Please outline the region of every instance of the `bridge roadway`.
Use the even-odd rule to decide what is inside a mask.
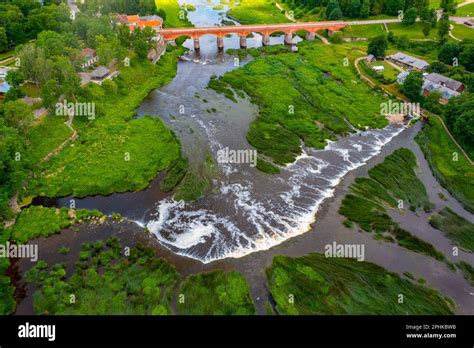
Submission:
[[[172,41],[181,36],[186,36],[194,39],[194,47],[196,51],[200,49],[199,37],[206,35],[215,35],[217,38],[217,45],[219,49],[223,49],[224,45],[224,36],[231,34],[236,34],[240,36],[240,45],[243,49],[247,47],[247,36],[252,33],[258,33],[262,35],[262,44],[267,46],[270,42],[270,35],[276,32],[283,32],[285,35],[285,44],[291,44],[294,33],[298,31],[306,31],[306,40],[314,40],[316,32],[320,30],[327,30],[330,36],[332,32],[340,30],[348,25],[360,25],[373,24],[394,23],[402,21],[398,19],[386,19],[384,20],[360,21],[353,21],[349,22],[341,21],[311,22],[300,22],[277,24],[263,24],[249,25],[227,26],[176,28],[165,28],[158,31],[163,37],[165,41]]]

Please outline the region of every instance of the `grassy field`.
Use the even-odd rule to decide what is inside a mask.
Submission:
[[[351,131],[347,121],[357,128],[370,127],[374,128],[386,126],[387,121],[380,113],[380,103],[384,100],[382,96],[375,94],[363,83],[359,81],[357,76],[351,67],[350,61],[363,54],[337,45],[326,46],[312,41],[299,44],[299,53],[288,53],[266,54],[254,60],[243,67],[228,73],[222,78],[211,82],[210,87],[234,99],[233,90],[244,90],[260,108],[259,116],[251,125],[247,137],[248,141],[262,154],[281,164],[292,162],[300,152],[300,142],[304,141],[306,145],[318,148],[324,147],[327,139],[335,139],[336,134],[345,134]],[[273,50],[280,50],[283,46],[275,46]]]
[[[456,16],[461,17],[474,17],[474,3],[473,3],[457,8],[456,12]]]
[[[250,297],[248,284],[241,274],[236,272],[228,272],[216,271],[211,273],[206,273],[190,276],[182,283],[179,292],[185,297],[181,303],[178,299],[177,306],[178,314],[203,315],[249,315],[255,313],[255,309]]]
[[[41,206],[31,206],[31,207],[24,209],[20,214],[16,222],[11,229],[7,231],[11,238],[19,243],[24,243],[31,239],[39,237],[47,237],[71,226],[73,223],[82,221],[93,217],[98,218],[102,217],[104,215],[96,210],[89,210],[81,209],[75,210],[64,208],[57,209],[55,208],[48,208]]]
[[[270,0],[241,0],[238,4],[232,7],[227,13],[227,15],[236,20],[242,24],[260,24],[283,23],[289,22],[289,21]]]
[[[413,211],[421,209],[429,212],[433,204],[429,201],[426,189],[423,184],[418,178],[415,171],[417,167],[416,157],[410,150],[402,148],[395,151],[385,158],[384,162],[368,170],[369,177],[358,177],[350,187],[349,192],[343,199],[339,212],[348,219],[343,223],[349,228],[356,224],[363,230],[367,232],[376,232],[374,238],[394,242],[403,247],[412,251],[422,253],[441,261],[445,260],[444,255],[438,251],[430,244],[412,235],[407,231],[403,230],[387,213],[387,208],[404,210],[409,209]]]
[[[417,134],[416,141],[420,146],[435,176],[443,187],[444,187],[454,196],[460,201],[467,210],[474,212],[474,168],[469,163],[449,137],[443,128],[439,119],[435,117],[430,117],[428,122],[423,129]]]
[[[158,9],[164,10],[166,14],[166,19],[164,25],[166,27],[189,27],[193,25],[188,21],[186,15],[186,11],[179,6],[178,0],[155,0],[156,5]]]
[[[133,61],[131,67],[121,69],[121,75],[113,81],[117,88],[116,92],[105,91],[105,87],[94,84],[88,85],[84,99],[96,105],[96,119],[90,120],[84,117],[75,117],[73,126],[79,131],[79,139],[65,148],[56,156],[39,166],[36,175],[30,182],[29,189],[30,195],[43,195],[53,197],[71,195],[82,196],[144,189],[152,179],[156,177],[157,173],[169,169],[181,156],[180,145],[176,137],[159,119],[148,117],[132,119],[136,108],[150,91],[171,81],[176,72],[176,62],[181,50],[177,48],[174,52],[165,54],[155,66],[147,62],[141,63]]]
[[[271,267],[266,271],[269,288],[276,305],[277,313],[288,315],[339,315],[348,314],[352,315],[363,314],[375,315],[379,314],[392,315],[440,314],[444,315],[453,314],[454,303],[436,291],[402,278],[397,274],[388,272],[380,266],[370,263],[347,259],[333,258],[327,258],[319,254],[312,254],[298,258],[279,256],[275,257]],[[398,302],[398,295],[403,293],[404,299],[403,303]]]
[[[412,25],[405,25],[401,23],[391,23],[387,24],[390,31],[392,31],[397,36],[402,36],[406,35],[410,39],[437,39],[437,30],[434,29],[430,31],[429,37],[425,37],[422,31],[422,27],[423,27],[421,22],[418,22]]]
[[[434,227],[440,230],[450,239],[462,248],[470,252],[474,252],[474,224],[471,223],[458,215],[446,206],[437,214],[430,216],[430,224]]]
[[[385,30],[383,25],[379,24],[373,24],[369,25],[362,25],[350,26],[346,27],[343,31],[344,37],[357,38],[370,38],[384,34],[387,34],[386,30]]]
[[[464,25],[454,24],[453,25],[454,27],[451,32],[457,38],[463,40],[463,39],[474,38],[474,28],[471,28]]]

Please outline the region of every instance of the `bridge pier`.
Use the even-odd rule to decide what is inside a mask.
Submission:
[[[313,41],[315,38],[315,33],[313,32],[307,32],[306,35],[306,40],[311,41]]]
[[[197,39],[194,39],[194,49],[195,51],[199,51],[200,49],[200,43],[199,38],[195,38]]]
[[[328,29],[327,28],[327,32],[328,36],[332,36],[334,32],[332,30]]]
[[[223,51],[224,49],[224,38],[222,37],[217,37],[217,43],[218,51]]]
[[[263,35],[262,38],[262,45],[265,46],[269,46],[270,44],[270,35]]]
[[[284,40],[285,44],[290,45],[292,44],[293,36],[291,33],[285,33],[284,38]]]
[[[240,38],[240,48],[243,49],[247,48],[247,37],[245,35],[241,35]]]

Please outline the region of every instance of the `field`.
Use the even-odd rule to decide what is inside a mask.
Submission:
[[[474,38],[474,28],[471,28],[464,25],[457,24],[453,24],[454,27],[451,32],[456,38],[463,40],[463,39]]]
[[[443,187],[444,187],[454,196],[460,201],[467,210],[474,212],[474,169],[451,140],[443,128],[439,119],[435,117],[430,117],[429,121],[421,132],[417,135],[416,140],[423,152],[435,176]]]
[[[300,152],[300,142],[304,141],[306,145],[318,148],[324,147],[327,139],[335,139],[336,134],[345,134],[351,131],[347,121],[357,128],[369,127],[378,128],[386,125],[387,121],[380,113],[380,103],[384,100],[382,96],[375,94],[363,83],[359,80],[348,61],[362,54],[336,45],[327,46],[313,42],[300,43],[298,54],[286,53],[267,54],[257,58],[243,67],[226,74],[220,79],[211,80],[210,87],[234,99],[233,90],[244,90],[260,108],[259,116],[251,125],[247,137],[250,144],[257,148],[260,154],[273,159],[274,162],[281,164],[292,162]]]
[[[275,257],[271,266],[266,272],[270,291],[275,302],[278,313],[288,315],[342,315],[346,314],[355,315],[374,315],[378,314],[393,315],[439,314],[444,315],[453,313],[453,302],[436,291],[402,278],[397,274],[388,272],[375,264],[353,260],[336,258],[327,258],[323,255],[317,254],[310,255],[298,258],[279,256]],[[405,299],[402,304],[397,301],[399,294],[403,294]]]
[[[435,29],[431,30],[429,36],[425,37],[422,31],[422,23],[418,22],[411,25],[405,25],[401,23],[389,23],[388,26],[389,30],[393,32],[396,36],[401,36],[406,35],[410,39],[437,39],[437,30]]]
[[[165,27],[189,27],[193,25],[187,20],[186,15],[186,11],[179,6],[178,0],[155,0],[156,5],[158,9],[164,10],[166,14]]]
[[[473,224],[459,216],[446,206],[437,214],[430,217],[430,224],[434,227],[440,230],[450,239],[462,248],[470,252],[474,252],[474,224]]]
[[[236,20],[242,24],[259,24],[282,23],[290,22],[289,21],[270,0],[241,0],[240,3],[230,9],[227,13],[228,16]]]
[[[387,33],[383,25],[379,24],[372,24],[370,25],[360,25],[350,26],[346,27],[343,31],[344,37],[363,38],[370,38],[384,34],[388,34]]]
[[[31,181],[29,187],[29,195],[43,195],[53,197],[70,195],[81,196],[96,194],[106,194],[144,189],[159,172],[169,169],[181,156],[180,145],[174,134],[158,119],[147,117],[132,119],[136,108],[150,91],[167,83],[173,78],[176,72],[176,59],[181,50],[177,49],[163,56],[155,67],[147,62],[132,61],[131,67],[122,69],[119,77],[113,80],[117,91],[106,91],[104,86],[89,84],[85,92],[87,101],[93,100],[96,105],[96,119],[90,120],[84,117],[75,117],[73,125],[79,132],[78,140],[64,148],[59,154],[39,166],[36,175]],[[56,126],[54,122],[50,122],[46,125]],[[40,144],[41,149],[47,146]],[[35,153],[34,158],[40,157]],[[46,130],[39,132],[45,134]]]
[[[457,8],[456,12],[456,16],[461,17],[474,17],[474,3],[473,3]]]

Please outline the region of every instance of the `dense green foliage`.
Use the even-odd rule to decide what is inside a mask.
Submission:
[[[401,87],[402,92],[408,97],[411,101],[416,102],[420,101],[422,97],[421,95],[423,83],[423,74],[418,71],[411,71],[403,83]]]
[[[474,252],[474,225],[462,217],[458,215],[449,208],[445,207],[438,213],[430,217],[430,224],[434,227],[442,231],[451,240],[464,249],[470,252]]]
[[[181,8],[177,0],[155,0],[159,15],[165,20],[165,27],[188,27],[192,26],[192,25],[187,18],[187,11],[185,8]]]
[[[363,83],[357,83],[357,76],[349,65],[344,64],[345,59],[351,56],[346,48],[339,46],[329,46],[311,42],[306,42],[299,45],[299,53],[281,53],[259,57],[243,67],[226,74],[221,78],[212,80],[209,87],[233,99],[235,90],[244,90],[260,108],[258,118],[251,124],[247,137],[248,141],[262,154],[281,164],[292,162],[300,152],[301,140],[307,145],[318,148],[324,147],[327,139],[335,139],[336,134],[345,134],[351,131],[350,122],[355,128],[374,127],[384,127],[387,123],[386,119],[380,115],[380,104],[383,100],[382,96],[376,95]]]
[[[35,282],[38,288],[33,297],[33,305],[36,314],[75,314],[86,315],[125,314],[145,314],[162,315],[171,314],[170,303],[172,299],[173,287],[180,276],[173,267],[164,261],[156,258],[155,253],[152,249],[138,245],[130,250],[130,256],[122,256],[122,249],[117,238],[111,238],[105,243],[98,241],[94,244],[87,243],[83,245],[80,260],[76,264],[74,273],[68,278],[64,264],[56,264],[47,271],[43,262],[38,262],[36,266],[28,272],[27,279],[31,282]],[[71,295],[75,296],[71,302]]]
[[[386,208],[398,208],[402,210],[406,207],[413,211],[421,208],[428,212],[432,207],[425,188],[416,175],[415,170],[417,166],[416,158],[410,150],[402,148],[395,151],[385,158],[384,162],[368,170],[369,177],[358,177],[349,189],[349,193],[343,199],[339,212],[347,218],[349,222],[357,223],[360,228],[367,232],[376,232],[376,238],[384,239],[390,241],[395,241],[402,247],[431,256],[439,260],[445,260],[444,255],[438,251],[430,244],[412,235],[407,231],[403,230],[387,213]],[[399,206],[401,201],[404,206]]]
[[[250,297],[248,284],[245,279],[240,273],[234,272],[228,272],[216,271],[211,273],[206,273],[189,276],[181,285],[179,291],[180,295],[184,295],[183,301],[177,301],[177,310],[179,314],[206,315],[249,315],[255,313],[254,306]]]
[[[22,210],[16,222],[11,229],[10,238],[20,243],[24,243],[31,239],[39,237],[47,237],[60,231],[70,226],[75,222],[79,222],[92,217],[101,217],[104,215],[96,210],[89,210],[81,209],[75,210],[64,208],[48,208],[41,206],[32,206]]]
[[[385,35],[380,35],[382,36],[377,36],[371,39],[370,40],[368,46],[368,51],[367,49],[368,54],[372,54],[376,57],[384,57],[385,55],[385,50],[387,49],[388,43],[387,39]]]
[[[133,61],[130,67],[123,67],[120,76],[113,80],[117,86],[117,93],[112,93],[95,84],[88,85],[84,93],[88,94],[88,100],[95,102],[97,117],[94,121],[83,118],[75,118],[74,125],[79,131],[81,141],[67,147],[51,160],[41,165],[38,173],[30,185],[30,192],[35,195],[62,196],[71,194],[82,196],[143,189],[156,176],[157,172],[166,170],[181,157],[180,146],[174,134],[158,118],[144,117],[131,120],[137,106],[150,91],[167,83],[173,78],[176,72],[176,58],[182,51],[177,50],[163,56],[156,66],[146,62]]]
[[[420,131],[415,139],[420,146],[430,166],[433,173],[443,187],[444,187],[455,197],[460,201],[467,210],[474,212],[474,171],[473,167],[467,160],[452,141],[449,136],[443,128],[440,119],[431,116],[421,132]]]
[[[470,93],[468,94],[462,94],[455,98],[450,99],[448,106],[444,115],[447,126],[454,135],[457,141],[462,144],[466,152],[474,159],[474,93]]]
[[[271,266],[266,272],[270,291],[275,302],[277,312],[283,314],[327,314],[331,315],[340,314],[382,314],[386,315],[427,314],[440,314],[444,315],[453,313],[453,302],[436,291],[422,286],[402,278],[397,274],[388,272],[381,267],[371,263],[347,259],[327,258],[319,254],[312,254],[298,258],[279,256],[275,257]],[[398,302],[398,295],[403,293],[404,299],[403,303]]]
[[[13,296],[15,290],[8,275],[6,273],[10,265],[10,259],[2,257],[0,260],[0,315],[4,315],[12,313],[14,310],[16,305],[15,300]],[[5,244],[8,239],[8,234],[0,223],[0,244]]]

